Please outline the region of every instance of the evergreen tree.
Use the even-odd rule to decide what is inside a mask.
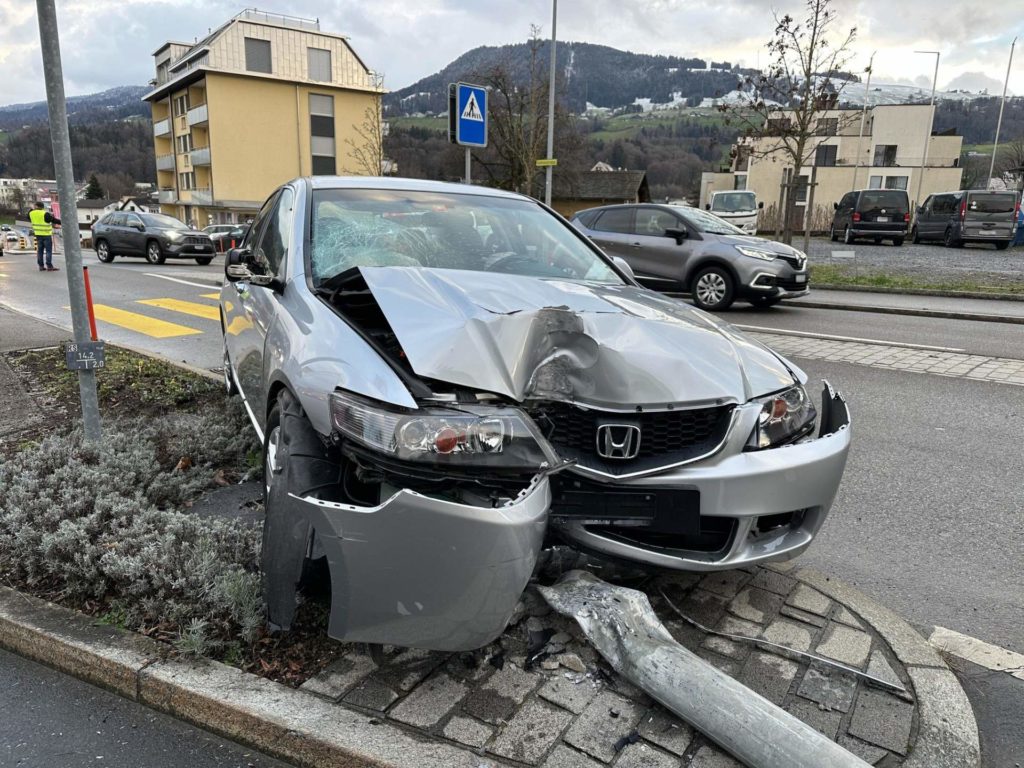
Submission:
[[[85,191],[85,199],[102,199],[104,193],[95,173],[94,173],[89,176],[88,184]]]

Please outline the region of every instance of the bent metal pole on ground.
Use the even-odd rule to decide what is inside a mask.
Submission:
[[[65,264],[75,342],[89,342],[90,336],[83,275],[76,200],[56,14],[53,0],[36,0],[52,148],[61,209],[62,227],[71,234],[64,238]],[[85,439],[93,443],[101,438],[101,431],[95,369],[78,370]]]

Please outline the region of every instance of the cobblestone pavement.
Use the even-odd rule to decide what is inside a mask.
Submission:
[[[890,345],[839,341],[778,334],[752,333],[753,337],[783,355],[836,362],[845,362],[882,368],[991,381],[1024,386],[1024,360],[917,349]]]
[[[1001,251],[987,244],[969,244],[963,248],[947,248],[937,243],[913,245],[908,239],[903,246],[895,247],[887,241],[877,245],[869,241],[859,241],[850,246],[824,238],[812,238],[808,254],[811,264],[842,266],[852,273],[856,269],[862,272],[883,273],[894,275],[912,275],[926,281],[945,281],[971,278],[997,285],[1003,282],[1024,280],[1024,248],[1019,247]],[[840,251],[854,250],[854,259],[830,259],[833,250]],[[802,248],[802,237],[794,239],[795,247]]]
[[[481,765],[523,765],[547,768],[737,768],[738,763],[614,673],[587,643],[574,623],[553,613],[536,591],[528,588],[511,626],[500,640],[482,651],[456,655],[396,649],[379,667],[360,647],[341,645],[342,652],[324,672],[304,684],[301,689],[344,706],[369,712],[431,738],[458,744],[481,755]],[[787,565],[707,574],[672,574],[643,585],[662,621],[680,643],[870,763],[900,766],[917,738],[918,710],[912,696],[902,699],[832,669],[804,664],[700,631],[683,621],[658,594],[661,589],[688,617],[723,632],[752,636],[828,657],[913,689],[907,671],[884,640],[863,620],[846,607],[788,574]]]

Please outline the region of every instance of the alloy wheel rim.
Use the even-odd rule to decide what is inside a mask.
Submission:
[[[725,295],[726,291],[726,287],[725,280],[719,275],[715,273],[709,273],[702,276],[697,283],[697,294],[700,301],[705,304],[712,305],[721,302]]]
[[[265,474],[265,489],[268,496],[269,496],[275,475],[280,472],[279,453],[280,434],[281,430],[279,426],[273,429],[268,437],[265,466],[264,470]]]
[[[100,259],[105,261],[108,256],[108,245],[104,242],[99,244],[98,250],[98,254]]]
[[[148,250],[148,256],[150,261],[154,263],[156,262],[159,256],[159,251],[156,245],[151,243]]]
[[[225,390],[229,395],[231,393],[232,385],[232,379],[228,354],[225,348],[223,358],[223,375]]]

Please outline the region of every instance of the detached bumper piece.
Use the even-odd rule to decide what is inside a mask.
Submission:
[[[433,498],[408,490],[400,490],[378,506],[367,507],[306,498],[297,500],[311,519],[331,568],[332,603],[328,634],[338,640],[382,643],[443,651],[479,649],[502,633],[533,571],[544,538],[550,497],[548,477],[540,477],[504,506],[486,507]]]

